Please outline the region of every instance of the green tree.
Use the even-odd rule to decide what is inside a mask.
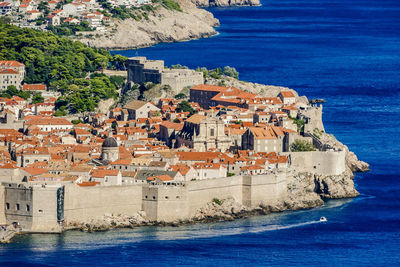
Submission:
[[[234,68],[229,66],[225,66],[223,72],[226,76],[228,76],[238,79],[239,77],[239,72]]]
[[[314,151],[316,150],[315,146],[312,143],[305,140],[296,140],[291,144],[290,149],[293,152],[299,152],[310,151]]]
[[[187,97],[184,93],[180,93],[174,96],[176,97],[174,98],[179,99],[183,99]]]
[[[189,112],[191,116],[192,115],[197,111],[193,109],[190,105],[188,101],[182,101],[182,102],[178,104],[178,109],[177,107],[178,112]]]
[[[32,100],[32,104],[42,103],[44,102],[44,98],[42,97],[41,93],[39,93],[34,95],[33,94]]]

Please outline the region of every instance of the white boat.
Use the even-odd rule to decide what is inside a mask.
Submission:
[[[321,217],[320,220],[320,222],[327,222],[327,218],[325,217]]]

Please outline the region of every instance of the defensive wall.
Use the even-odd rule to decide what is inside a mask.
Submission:
[[[209,179],[190,181],[183,185],[174,186],[158,185],[145,185],[143,188],[143,208],[150,220],[167,221],[182,220],[192,218],[200,208],[204,207],[215,198],[220,199],[233,198],[238,202],[250,208],[254,208],[264,202],[268,202],[272,203],[284,197],[286,192],[286,172],[273,172],[264,175],[246,176],[236,176],[221,178]]]
[[[288,156],[290,163],[292,168],[299,172],[308,172],[321,174],[326,175],[338,175],[342,174],[345,170],[346,166],[345,159],[346,152],[344,150],[340,151],[323,151],[301,152],[289,152],[281,153]]]
[[[0,187],[0,224],[17,222],[25,229],[35,231],[52,232],[60,230],[62,223],[84,222],[101,219],[106,214],[120,214],[133,215],[140,211],[145,211],[149,219],[155,221],[169,221],[190,219],[197,211],[215,198],[224,199],[232,197],[238,202],[250,208],[254,208],[263,203],[272,203],[285,197],[287,188],[285,171],[274,170],[267,174],[248,176],[237,176],[188,181],[182,184],[141,184],[114,186],[81,187],[74,184],[42,185],[13,184],[3,183]],[[292,165],[297,171],[312,172],[328,175],[339,175],[345,171],[345,151],[315,151],[313,152],[295,152],[283,153],[288,155]]]
[[[23,231],[40,232],[58,232],[62,230],[59,223],[61,220],[59,211],[62,198],[62,194],[63,187],[56,185],[38,185],[28,186],[22,183],[4,183],[0,188],[0,202],[1,206],[0,215],[0,224],[9,224],[18,223],[19,227],[21,227]]]
[[[64,212],[64,219],[66,222],[81,221],[89,221],[93,219],[99,219],[106,214],[134,214],[142,209],[142,185],[110,186],[82,187],[72,184],[65,185]]]

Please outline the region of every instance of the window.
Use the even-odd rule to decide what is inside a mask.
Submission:
[[[20,206],[17,202],[16,207],[17,212],[19,209],[20,211]]]
[[[146,195],[145,198],[146,199],[149,197]]]
[[[214,129],[211,129],[210,131],[210,135],[213,136],[214,136]]]
[[[37,211],[41,213],[44,211],[40,209]]]
[[[30,210],[30,206],[28,205],[26,205],[26,211],[29,212]]]
[[[152,197],[154,201],[156,198],[155,196]]]
[[[165,199],[168,199],[170,197],[166,196],[165,195]]]
[[[9,210],[10,208],[10,204],[8,203],[6,203],[6,210]]]

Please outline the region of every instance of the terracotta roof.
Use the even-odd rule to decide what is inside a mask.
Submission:
[[[100,182],[85,181],[85,182],[78,183],[78,184],[76,185],[85,187],[88,186],[95,186],[100,184]]]
[[[169,181],[174,180],[173,178],[168,175],[160,175],[156,176],[151,176],[146,179],[146,180],[150,181],[154,181],[156,179],[163,181]]]
[[[193,90],[209,91],[220,92],[224,92],[228,90],[228,87],[221,86],[209,85],[203,84],[199,84],[201,85],[197,85],[191,88]],[[239,90],[238,88],[232,87],[233,88]]]
[[[282,91],[279,93],[283,96],[281,97],[295,97],[294,93],[291,91]]]
[[[274,131],[273,132],[271,128],[264,129],[266,128],[253,127],[250,127],[249,130],[250,131],[253,133],[255,139],[276,139],[277,137]]]
[[[47,86],[44,84],[24,84],[23,86],[23,90],[28,91],[45,91],[47,90]]]
[[[23,169],[23,170],[27,172],[31,175],[33,176],[42,174],[47,172],[48,170],[44,168],[38,168],[30,167],[21,168]]]
[[[0,69],[0,74],[19,74],[19,72],[15,70],[11,69]]]
[[[196,163],[192,165],[194,169],[219,169],[221,166],[221,164],[219,163]]]
[[[27,125],[74,125],[66,119],[64,118],[34,118],[29,120],[28,120],[24,123]]]
[[[133,162],[129,159],[120,159],[118,160],[117,160],[111,163],[111,165],[129,165]]]
[[[147,102],[138,100],[132,100],[131,102],[127,103],[124,107],[124,108],[129,109],[136,110],[140,108],[146,104],[147,104]]]
[[[160,124],[160,125],[169,129],[173,129],[177,131],[183,130],[182,129],[184,125],[180,123],[174,123],[169,121],[165,121]]]
[[[201,122],[199,121],[206,119],[206,116],[198,114],[195,114],[193,115],[186,120],[186,122],[188,122],[198,124]]]
[[[92,171],[92,177],[100,178],[104,178],[106,176],[117,176],[119,172],[119,170],[102,169],[96,169]]]
[[[177,165],[171,165],[169,168],[170,170],[178,172],[182,174],[182,175],[186,175],[189,172],[190,168],[189,166],[185,165],[181,165],[175,164]]]
[[[265,169],[264,167],[257,165],[252,165],[248,166],[243,166],[242,165],[241,170],[256,170]]]

